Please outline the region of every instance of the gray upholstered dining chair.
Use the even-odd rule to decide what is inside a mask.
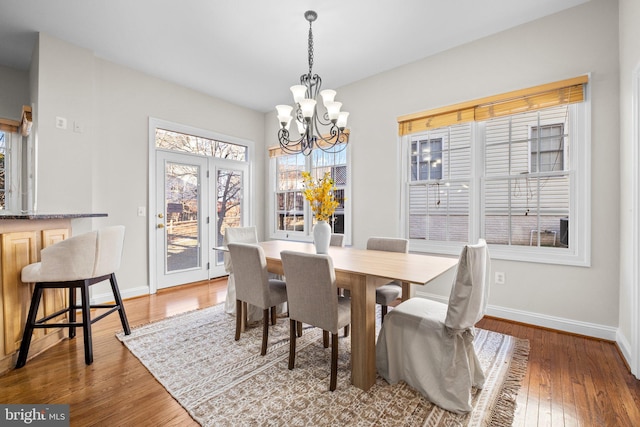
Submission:
[[[388,311],[388,306],[402,296],[402,284],[397,281],[391,281],[376,288],[376,304],[381,304],[382,322]],[[405,253],[408,253],[409,243],[407,239],[399,238],[377,237],[372,237],[368,239],[366,249],[371,250]],[[350,295],[348,290],[345,290],[345,297]]]
[[[344,234],[334,233],[332,233],[330,237],[330,246],[340,247],[344,247]]]
[[[391,281],[391,282],[376,288],[376,304],[380,304],[382,313],[381,320],[383,322],[388,310],[389,305],[402,296],[402,284],[397,281]],[[399,238],[377,237],[370,237],[367,242],[367,250],[372,250],[392,252],[408,253],[409,243],[407,239]]]
[[[20,348],[16,369],[25,365],[34,329],[65,327],[69,327],[69,338],[75,338],[76,327],[83,327],[85,362],[88,366],[93,363],[91,324],[114,312],[118,312],[125,335],[130,335],[130,329],[114,272],[120,268],[123,247],[125,226],[112,226],[98,230],[74,236],[43,249],[40,254],[42,261],[26,265],[21,272],[21,280],[25,283],[35,283],[33,294]],[[40,302],[45,289],[69,289],[67,308],[37,320]],[[109,280],[115,302],[111,304],[90,304],[89,286]],[[63,314],[68,314],[67,322],[46,323]],[[91,318],[91,310],[107,308],[107,311]],[[76,312],[80,308],[82,313],[82,322],[76,322]],[[80,289],[81,299],[80,303],[76,304],[76,289]]]
[[[225,228],[223,239],[223,245],[227,245],[230,243],[248,243],[257,244],[258,242],[256,227],[251,226],[249,227],[229,227]],[[226,251],[223,256],[224,260],[224,267],[228,275],[227,293],[225,303],[225,312],[232,314],[236,313],[235,275],[233,269],[233,265],[231,261],[231,255]],[[260,319],[262,316],[262,311],[260,310],[258,314]]]
[[[302,253],[290,251],[282,251],[281,256],[284,270],[287,281],[288,299],[290,322],[290,348],[288,369],[294,369],[295,362],[297,327],[298,321],[320,328],[325,332],[331,333],[331,362],[330,391],[335,391],[337,380],[338,330],[350,324],[351,315],[350,300],[337,294],[336,279],[332,261],[328,255]],[[323,344],[327,347],[326,338]]]
[[[489,271],[489,256],[486,243],[482,238],[477,245],[466,245],[461,252],[448,304],[417,297],[402,302],[389,313],[381,329],[376,346],[376,365],[379,374],[391,384],[403,380],[420,392],[430,401],[446,410],[462,414],[471,411],[471,387],[483,388],[485,377],[473,345],[474,326],[484,315],[488,298],[488,287],[485,282]]]
[[[284,281],[276,279],[269,279],[265,255],[261,247],[257,244],[239,243],[229,243],[228,247],[232,262],[237,267],[234,271],[236,291],[236,326],[235,341],[240,339],[242,320],[242,302],[250,304],[263,309],[263,331],[261,355],[265,355],[267,350],[269,322],[270,318],[274,325],[276,321],[276,306],[287,301],[287,289]]]

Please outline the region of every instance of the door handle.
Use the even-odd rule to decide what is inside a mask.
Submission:
[[[164,228],[164,224],[157,224],[157,228],[161,229]]]

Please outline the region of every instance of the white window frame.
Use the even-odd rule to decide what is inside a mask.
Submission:
[[[490,244],[491,258],[518,261],[579,266],[590,266],[591,262],[591,106],[590,85],[585,85],[585,100],[571,108],[573,117],[569,122],[570,128],[565,130],[571,140],[571,148],[568,153],[572,167],[569,191],[571,195],[569,210],[569,246],[565,248]],[[484,204],[483,200],[484,188],[484,124],[480,122],[473,124],[471,144],[472,168],[470,186],[470,207],[469,242],[475,242],[484,235]],[[411,135],[405,135],[399,138],[401,186],[401,234],[409,239],[409,183],[411,171]],[[410,251],[458,255],[463,245],[462,243],[410,239]],[[567,160],[566,143],[565,145],[565,167]]]
[[[269,223],[268,228],[270,239],[287,240],[307,242],[313,242],[313,236],[312,231],[313,225],[313,215],[308,202],[304,202],[303,210],[304,220],[304,230],[300,231],[280,230],[276,229],[276,196],[277,184],[276,161],[277,157],[274,156],[269,159],[269,177],[268,218]],[[344,187],[345,194],[344,209],[344,227],[345,245],[352,245],[352,177],[351,154],[350,145],[346,146],[347,183]],[[310,155],[305,157],[305,170],[310,171],[312,167],[312,156]]]

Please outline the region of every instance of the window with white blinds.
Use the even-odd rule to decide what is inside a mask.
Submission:
[[[583,93],[579,96],[569,95],[566,102],[556,102],[531,108],[509,108],[477,107],[474,119],[453,121],[444,126],[433,128],[414,119],[406,121],[400,128],[403,147],[403,232],[411,241],[411,250],[456,254],[462,245],[482,237],[492,246],[492,256],[504,259],[576,265],[589,265],[590,220],[590,106],[586,83],[582,83]],[[422,130],[411,133],[416,127]]]

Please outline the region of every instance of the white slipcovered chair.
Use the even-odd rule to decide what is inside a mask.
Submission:
[[[240,243],[229,243],[228,247],[233,263],[238,267],[235,272],[236,278],[236,329],[235,340],[238,341],[240,337],[242,321],[242,304],[247,303],[262,309],[263,315],[263,334],[261,355],[265,355],[267,351],[269,319],[274,325],[276,321],[276,306],[287,301],[287,291],[285,282],[277,279],[269,279],[268,274],[266,260],[263,249],[258,244]]]
[[[119,313],[122,326],[126,335],[131,334],[114,272],[120,268],[125,230],[124,226],[112,226],[103,229],[78,235],[52,245],[41,251],[41,261],[25,266],[20,274],[23,283],[35,283],[34,290],[19,352],[16,368],[24,366],[26,362],[33,330],[42,328],[69,327],[69,338],[75,337],[75,327],[83,327],[85,362],[88,366],[93,363],[91,324],[116,311]],[[68,307],[38,320],[37,316],[44,289],[69,288]],[[109,280],[115,301],[115,304],[90,304],[89,286]],[[69,322],[48,324],[46,322],[67,312]],[[91,319],[91,309],[107,309],[107,311]],[[82,322],[76,322],[76,309],[82,310]],[[76,289],[80,289],[81,299],[80,304],[76,304]]]
[[[338,338],[338,330],[349,325],[351,320],[350,299],[338,296],[335,273],[331,257],[327,255],[302,253],[290,251],[281,251],[281,258],[287,282],[288,301],[290,322],[290,348],[288,369],[293,369],[295,364],[296,340],[298,333],[298,324],[302,322],[322,329],[325,349],[328,345],[326,332],[332,335],[331,343],[332,352],[331,357],[330,391],[335,391],[337,380]]]
[[[471,411],[471,387],[483,388],[485,377],[473,346],[474,326],[484,315],[488,297],[486,278],[489,268],[489,258],[486,242],[481,239],[478,244],[465,246],[461,252],[448,304],[421,298],[412,298],[403,302],[389,312],[380,332],[376,346],[376,363],[379,374],[392,384],[402,380],[422,393],[428,400],[446,410],[462,414]]]

